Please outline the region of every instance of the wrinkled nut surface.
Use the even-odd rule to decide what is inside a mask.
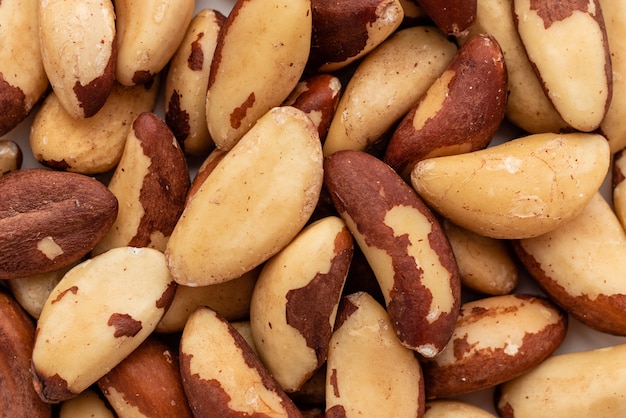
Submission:
[[[477,12],[477,0],[470,0],[459,2],[452,0],[415,0],[424,11],[443,32],[449,35],[460,36],[467,34],[468,29],[475,20]]]
[[[220,283],[240,276],[261,264],[279,251],[296,235],[309,219],[319,198],[323,177],[321,144],[315,126],[303,112],[292,107],[280,107],[269,110],[216,166],[190,199],[172,233],[165,252],[173,277],[180,285],[197,286]]]
[[[42,62],[51,85],[64,109],[75,119],[87,118],[96,114],[104,104],[111,91],[115,78],[115,69],[117,56],[115,12],[112,0],[40,0],[38,9],[39,37]]]
[[[40,169],[17,170],[0,177],[0,256],[0,279],[10,279],[45,273],[65,267],[87,255],[106,233],[113,223],[117,214],[118,204],[114,195],[98,180],[79,174]]]
[[[414,353],[402,345],[393,331],[392,321],[383,307],[368,294],[363,292],[357,292],[343,298],[339,308],[335,330],[330,341],[326,378],[326,417],[331,418],[358,416],[367,416],[373,411],[385,411],[386,416],[394,417],[423,416],[424,406],[424,383],[420,365]]]
[[[281,105],[295,87],[303,73],[311,43],[311,2],[307,0],[249,0],[236,2],[220,32],[211,66],[206,105],[206,118],[210,134],[218,148],[230,150],[258,119],[272,108]]]
[[[567,317],[554,305],[546,299],[522,294],[516,294],[484,298],[463,304],[454,333],[445,349],[434,359],[425,359],[422,363],[427,399],[451,397],[495,386],[520,375],[534,368],[557,349],[565,337],[567,326]]]
[[[32,354],[33,384],[39,395],[46,402],[55,403],[72,398],[96,382],[137,348],[152,332],[170,304],[175,290],[175,285],[170,276],[163,254],[157,250],[146,248],[119,247],[79,264],[68,272],[54,289],[43,308],[37,326],[37,332]]]
[[[496,416],[481,408],[467,402],[456,400],[432,400],[426,402],[424,418],[497,418]]]
[[[297,408],[268,372],[241,335],[224,319],[209,308],[200,307],[191,315],[183,331],[180,344],[180,363],[183,386],[192,409],[197,416],[213,416],[217,417],[236,416],[301,417]]]
[[[100,395],[96,390],[88,388],[75,397],[71,399],[62,402],[59,408],[59,418],[91,417],[98,418],[115,418],[115,415],[104,400],[100,396]]]
[[[13,141],[9,140],[0,140],[0,176],[1,176],[10,172],[15,171],[21,168],[23,160],[23,155],[21,149],[17,143]]]
[[[383,294],[392,325],[401,342],[426,357],[434,357],[444,348],[453,332],[460,305],[460,280],[458,270],[451,247],[438,221],[420,198],[389,166],[369,154],[359,151],[338,151],[326,159],[324,165],[324,183],[338,212],[351,232],[374,272]]]
[[[456,224],[488,237],[513,239],[537,236],[553,230],[574,218],[585,206],[599,189],[608,171],[610,163],[609,145],[606,139],[600,135],[583,133],[561,134],[546,133],[525,136],[486,149],[458,155],[431,158],[418,162],[411,175],[411,183],[420,196],[435,210]]]

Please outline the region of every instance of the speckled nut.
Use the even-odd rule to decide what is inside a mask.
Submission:
[[[489,297],[466,303],[462,306],[454,333],[445,349],[436,358],[423,360],[422,363],[427,399],[446,398],[492,387],[523,374],[539,364],[559,347],[565,337],[567,326],[567,316],[547,299],[522,294]]]
[[[115,219],[118,208],[117,199],[101,182],[83,175],[40,169],[17,170],[0,177],[0,265],[0,279],[10,279],[45,273],[65,267],[79,260],[89,252],[107,232]]]
[[[117,54],[115,12],[112,0],[40,0],[38,18],[41,55],[45,70],[51,85],[63,107],[72,118],[79,119],[86,118],[94,115],[101,109],[111,91],[115,77],[115,69]]]
[[[324,146],[324,152],[326,156],[343,149],[363,150],[375,142],[406,114],[444,70],[455,54],[458,48],[433,27],[418,26],[398,31],[386,40],[361,61],[346,86],[330,126]]]
[[[283,390],[289,393],[297,391],[325,361],[339,303],[353,253],[353,240],[343,221],[337,217],[331,216],[316,221],[301,231],[290,244],[264,264],[253,292],[250,307],[250,324],[259,357]]]
[[[458,155],[435,157],[418,162],[411,175],[411,183],[423,199],[435,210],[458,225],[482,235],[505,239],[527,238],[544,234],[568,222],[579,213],[599,189],[608,171],[610,163],[609,145],[606,139],[600,135],[583,133],[561,134],[546,133],[525,136],[486,149]]]
[[[557,355],[547,359],[531,371],[498,387],[495,396],[495,403],[500,417],[505,418],[523,417],[544,418],[552,418],[556,416],[566,416],[584,418],[595,418],[599,416],[616,417],[626,415],[626,407],[623,401],[623,395],[626,388],[626,376],[620,367],[616,367],[626,356],[626,344],[623,343],[608,347]]]
[[[209,74],[219,32],[226,17],[216,10],[208,9],[202,9],[194,16],[180,45],[170,62],[165,84],[165,120],[180,144],[184,152],[189,155],[205,155],[215,146],[209,133],[206,120],[206,96],[208,85]]]
[[[21,149],[17,143],[13,141],[9,140],[0,140],[0,176],[1,176],[10,172],[18,170],[21,168],[23,160],[23,155]]]
[[[404,10],[399,0],[376,0],[364,2],[357,0],[338,2],[330,0],[311,0],[312,16],[312,39],[310,55],[306,66],[310,72],[333,72],[345,67],[368,54],[392,34],[402,23],[404,16]]]
[[[336,326],[330,342],[326,377],[326,417],[333,418],[367,416],[373,411],[384,411],[385,416],[395,417],[424,416],[424,384],[420,364],[413,352],[402,345],[393,331],[392,321],[383,307],[365,292],[357,292],[343,298],[338,313]]]
[[[319,198],[323,177],[321,144],[314,123],[300,110],[286,106],[269,110],[219,163],[206,178],[188,202],[168,242],[165,252],[173,276],[180,285],[201,286],[223,282],[238,277],[258,266],[275,254],[291,241],[309,219]]]
[[[293,418],[301,416],[299,410],[276,382],[240,334],[224,319],[209,308],[200,307],[191,315],[183,331],[180,344],[180,365],[184,389],[192,409],[197,416],[216,417],[239,416],[259,416]]]
[[[307,0],[246,0],[236,2],[220,32],[210,71],[206,108],[206,118],[209,131],[217,147],[228,151],[251,128],[258,119],[272,108],[280,105],[288,97],[302,76],[311,45],[311,2]]]
[[[113,170],[120,160],[133,120],[142,112],[154,110],[160,83],[156,82],[151,85],[128,87],[115,83],[112,91],[102,109],[94,116],[84,119],[74,119],[63,108],[54,92],[50,93],[37,111],[30,130],[29,142],[34,158],[44,166],[57,170],[76,172],[84,174],[100,174]]]
[[[155,336],[149,336],[145,341],[109,372],[97,381],[97,385],[113,408],[119,416],[130,416],[133,412],[136,416],[155,417],[174,417],[189,418],[193,417],[183,389],[177,352],[172,350]]]
[[[351,232],[375,274],[383,294],[392,325],[402,344],[427,357],[434,357],[444,348],[453,332],[460,305],[460,280],[458,270],[451,247],[437,219],[415,192],[386,164],[365,152],[357,151],[338,151],[325,160],[324,183],[336,208]]]
[[[615,154],[613,158],[611,182],[611,192],[613,205],[615,213],[622,226],[626,229],[626,182],[623,180],[626,180],[626,151],[622,150]]]
[[[446,34],[456,36],[463,36],[467,34],[468,29],[475,20],[477,12],[477,0],[468,0],[461,2],[453,0],[416,0],[429,18]]]
[[[626,319],[624,313],[626,302],[626,284],[623,279],[623,256],[626,251],[626,235],[620,223],[606,200],[597,192],[580,214],[572,220],[549,233],[533,238],[514,241],[514,247],[518,256],[526,268],[554,302],[591,328],[615,335],[626,335]]]
[[[433,83],[419,101],[403,118],[395,130],[386,149],[384,161],[405,178],[409,178],[412,170],[417,161],[431,157],[469,152],[484,148],[489,144],[504,118],[507,98],[507,73],[501,49],[495,38],[489,35],[474,35],[460,49],[441,75]]]
[[[36,23],[38,18],[38,1],[4,0],[0,6],[0,39],[2,39],[2,48],[0,48],[0,137],[12,130],[27,116],[46,91],[49,85],[41,57],[40,46],[38,34],[39,27]]]
[[[149,83],[166,66],[181,44],[194,13],[195,1],[191,0],[115,0],[115,5],[117,32],[117,49],[118,53],[115,74],[117,81],[126,86]]]
[[[465,401],[455,400],[445,400],[431,400],[426,402],[424,418],[497,418],[496,416],[485,410],[471,403]]]
[[[59,409],[59,418],[71,418],[83,416],[85,417],[104,418],[115,418],[116,416],[108,404],[101,396],[97,389],[88,388],[75,397],[71,399],[61,402]]]
[[[183,209],[190,181],[186,159],[178,143],[164,121],[154,113],[144,112],[137,116],[128,135],[123,154],[108,185],[108,189],[116,196],[119,206],[117,217],[108,232],[92,251],[92,255],[97,255],[112,248],[126,246],[154,248],[164,252],[168,240]]]
[[[55,403],[72,398],[96,382],[131,353],[151,334],[171,302],[175,289],[175,284],[171,279],[163,254],[157,250],[146,248],[120,247],[81,263],[69,271],[54,289],[43,308],[38,323],[32,358],[33,383],[40,397],[46,402]]]
[[[603,120],[612,97],[612,68],[608,40],[602,11],[598,0],[570,2],[540,2],[529,0],[513,0],[513,13],[519,35],[534,69],[555,109],[568,124],[579,131],[590,132],[598,128]]]

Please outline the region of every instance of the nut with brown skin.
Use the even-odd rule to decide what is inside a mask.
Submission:
[[[467,34],[469,28],[476,18],[477,10],[477,0],[466,0],[462,1],[450,0],[416,0],[417,2],[424,11],[443,32],[449,35],[458,36],[463,36]]]
[[[626,179],[626,151],[622,150],[614,154],[613,158],[611,182],[611,191],[613,207],[616,215],[622,225],[626,230],[626,182],[623,181]]]

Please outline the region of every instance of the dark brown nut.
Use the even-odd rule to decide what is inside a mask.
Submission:
[[[427,158],[473,151],[484,148],[489,144],[504,118],[507,98],[507,72],[502,51],[495,38],[489,35],[474,35],[459,50],[446,69],[437,79],[420,100],[406,115],[395,130],[387,147],[384,160],[404,178],[409,178],[410,173],[417,161]]]
[[[556,306],[547,299],[523,294],[490,297],[463,304],[454,333],[445,349],[435,358],[422,360],[422,365],[427,399],[444,398],[463,394],[492,387],[518,376],[530,370],[552,354],[560,345],[565,337],[567,326],[567,316]]]
[[[107,188],[117,197],[119,208],[116,220],[105,236],[92,251],[92,255],[96,255],[115,247],[127,246],[138,247],[149,247],[164,251],[168,240],[183,210],[190,180],[187,164],[184,154],[174,136],[163,120],[154,113],[144,112],[137,116],[128,135],[122,156]]]
[[[0,269],[0,279],[9,279],[45,273],[65,267],[79,260],[91,251],[107,232],[113,223],[118,211],[117,199],[103,184],[92,178],[80,174],[38,169],[17,170],[0,178]]]
[[[338,2],[333,0],[311,0],[312,16],[312,42],[307,64],[308,70],[314,72],[330,72],[338,70],[366,55],[393,33],[401,25],[404,15],[403,9],[399,0],[354,0]]]
[[[35,325],[18,303],[8,292],[0,287],[0,379],[2,383],[0,389],[0,410],[3,416],[10,417],[20,417],[47,418],[52,416],[51,406],[42,401],[34,390],[32,383],[32,376],[30,372],[31,357],[35,335]]]
[[[462,1],[452,0],[416,0],[423,10],[444,33],[455,36],[463,36],[467,34],[468,29],[475,20],[477,12],[477,0],[466,0]]]
[[[374,272],[382,290],[393,327],[402,343],[426,357],[434,357],[444,348],[453,332],[460,305],[460,278],[453,251],[437,219],[415,192],[397,173],[380,160],[362,151],[338,151],[326,159],[324,183],[330,193],[335,206],[363,252]]]
[[[273,378],[238,331],[210,308],[200,307],[191,315],[183,331],[180,343],[180,363],[183,386],[189,402],[196,416],[220,418],[234,416],[272,416],[289,418],[302,416],[298,409]]]
[[[23,155],[21,149],[17,143],[11,140],[0,140],[0,176],[1,176],[10,172],[18,170],[21,168],[23,160]]]
[[[171,351],[169,347],[154,336],[150,336],[120,363],[104,376],[98,380],[97,384],[100,389],[119,416],[125,416],[132,411],[146,417],[193,417],[190,407],[183,389],[178,358],[178,353]]]

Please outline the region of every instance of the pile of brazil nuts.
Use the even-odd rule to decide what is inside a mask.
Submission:
[[[0,276],[0,415],[10,417],[546,417],[626,417],[626,290],[626,101],[626,0],[559,1],[555,0],[221,0],[4,0],[0,2]]]

